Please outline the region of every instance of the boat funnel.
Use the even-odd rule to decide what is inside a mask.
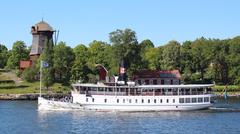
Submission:
[[[126,70],[126,66],[124,60],[121,60],[119,70],[119,76],[118,81],[123,81],[126,85],[127,77]]]

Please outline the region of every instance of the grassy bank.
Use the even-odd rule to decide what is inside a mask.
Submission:
[[[23,81],[19,78],[16,75],[15,71],[14,70],[8,71],[10,70],[0,71],[0,94],[24,94],[39,93],[39,81],[33,82],[30,83],[30,82]],[[62,85],[61,83],[56,83],[47,89],[42,89],[42,93],[67,93],[71,91],[70,87]]]
[[[21,83],[17,85],[15,84],[9,83],[11,84],[5,83],[7,84],[0,84],[0,94],[20,94],[35,93],[39,93],[39,82],[35,82],[31,83],[27,82],[21,82]],[[42,89],[42,93],[66,93],[70,92],[70,87],[64,86],[60,83],[56,83],[54,84],[50,87],[47,89]]]

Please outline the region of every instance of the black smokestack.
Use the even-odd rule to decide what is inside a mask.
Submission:
[[[126,67],[125,61],[122,59],[119,66],[119,77],[118,81],[124,81],[126,83],[127,80]]]

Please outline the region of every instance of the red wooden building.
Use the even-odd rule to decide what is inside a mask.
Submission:
[[[181,74],[180,74],[179,70],[139,70],[133,74],[132,80],[135,81],[136,84],[141,85],[150,85],[148,84],[155,85],[179,85],[180,83]]]

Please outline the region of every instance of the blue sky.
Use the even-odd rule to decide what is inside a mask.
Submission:
[[[225,39],[226,38],[231,38],[240,35],[240,1],[236,0],[166,0],[98,0],[43,0],[39,1],[29,0],[2,0],[1,3],[0,14],[1,18],[0,27],[0,43],[6,45],[9,49],[16,40],[23,40],[30,47],[32,38],[30,32],[30,27],[42,20],[42,16],[53,28],[60,31],[58,41],[65,41],[69,46],[74,47],[78,44],[83,44],[87,45],[94,40],[101,40],[109,43],[109,33],[117,29],[121,29],[130,28],[136,32],[139,43],[140,42],[145,39],[149,39],[157,46],[166,44],[169,40],[176,40],[180,42],[187,40],[194,40],[200,37]]]

